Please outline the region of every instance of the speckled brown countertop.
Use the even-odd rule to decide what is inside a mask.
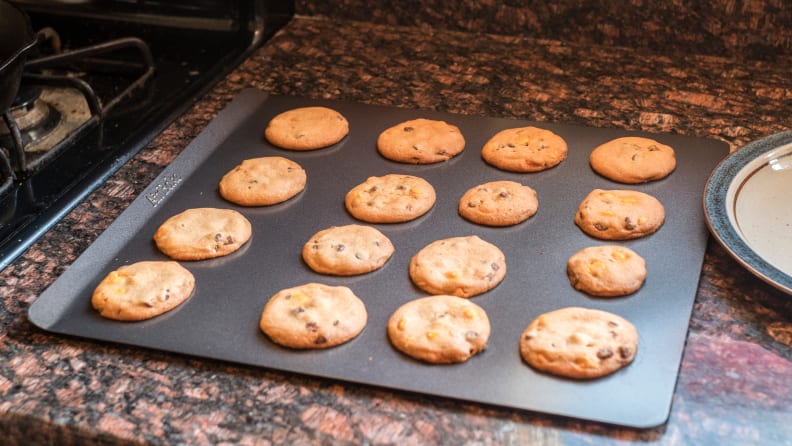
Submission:
[[[665,425],[649,430],[636,430],[381,390],[145,350],[54,336],[38,330],[26,320],[26,309],[243,87],[254,87],[271,93],[469,114],[676,133],[724,140],[735,149],[754,139],[792,128],[792,59],[783,33],[757,53],[739,53],[737,39],[727,55],[703,54],[685,41],[664,51],[582,41],[473,33],[470,29],[442,29],[423,23],[402,26],[398,20],[353,21],[346,18],[299,15],[170,127],[0,275],[0,436],[5,444],[425,444],[792,444],[792,299],[744,271],[714,240],[708,246],[670,418]],[[315,12],[304,4],[298,11]]]

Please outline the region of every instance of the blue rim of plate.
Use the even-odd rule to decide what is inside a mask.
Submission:
[[[706,222],[710,231],[735,259],[756,276],[771,285],[788,294],[792,294],[792,276],[777,268],[771,264],[746,244],[729,218],[728,206],[734,206],[727,198],[728,190],[739,174],[748,164],[761,157],[766,153],[792,143],[792,131],[786,131],[752,142],[731,154],[719,163],[710,175],[705,186],[703,198],[703,204]]]

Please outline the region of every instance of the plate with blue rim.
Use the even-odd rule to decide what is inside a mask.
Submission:
[[[729,155],[712,172],[704,188],[703,202],[705,217],[709,230],[737,261],[759,278],[786,293],[792,295],[792,131],[784,131],[750,143]]]

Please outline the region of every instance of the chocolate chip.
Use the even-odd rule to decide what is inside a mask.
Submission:
[[[508,192],[502,191],[499,195],[500,197],[506,199],[510,198],[510,194]]]
[[[597,357],[602,360],[612,357],[614,353],[611,349],[607,347],[602,347],[604,348],[599,349],[597,353]]]
[[[415,129],[414,128],[410,126],[406,126],[402,129],[406,132],[411,132]]]
[[[321,335],[319,335],[314,341],[315,344],[323,344],[328,342],[327,338],[325,336]]]
[[[295,316],[300,314],[306,311],[305,310],[303,307],[297,307],[293,309],[292,308],[291,313]]]
[[[618,350],[621,358],[625,359],[629,358],[632,354],[633,352],[632,348],[631,348],[627,346],[620,346]]]
[[[335,248],[337,252],[341,252],[345,250],[345,245],[343,244],[338,244]]]
[[[314,332],[318,331],[319,328],[317,322],[311,321],[309,322],[307,322],[305,326],[308,331]]]
[[[627,230],[632,230],[636,228],[632,221],[629,217],[625,217],[624,222],[624,228]]]
[[[490,266],[493,271],[498,271],[500,268],[499,264],[495,263],[497,262],[492,262]]]
[[[608,226],[598,222],[594,224],[594,226],[595,228],[600,231],[606,231],[608,228]]]

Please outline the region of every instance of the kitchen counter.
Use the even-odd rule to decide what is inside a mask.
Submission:
[[[431,23],[406,23],[396,15],[372,14],[373,20],[336,16],[298,4],[298,16],[214,88],[0,274],[0,436],[5,444],[416,444],[747,444],[792,445],[792,298],[754,277],[711,238],[707,249],[670,416],[666,424],[652,429],[633,429],[367,387],[117,345],[56,336],[37,329],[25,317],[30,303],[68,267],[186,145],[244,88],[254,87],[270,93],[476,115],[681,134],[723,140],[734,150],[755,139],[792,128],[792,64],[788,33],[762,46],[724,38],[718,55],[696,50],[701,41],[682,38],[674,45],[636,49],[610,41],[591,41],[552,35],[531,36],[462,27],[441,28]]]

